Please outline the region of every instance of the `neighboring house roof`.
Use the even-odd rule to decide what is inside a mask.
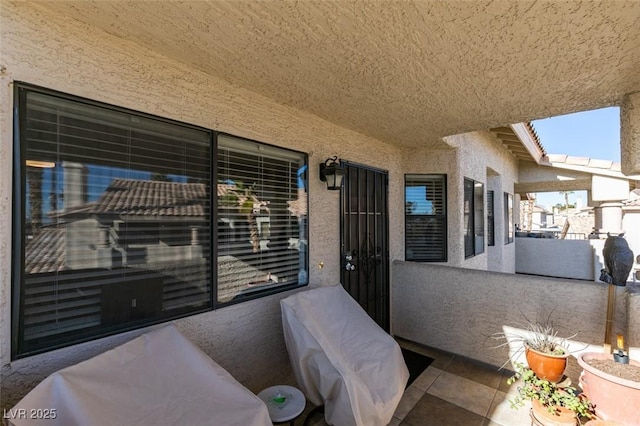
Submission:
[[[636,181],[640,180],[640,176],[636,175],[624,175],[621,171],[621,163],[608,160],[603,160],[586,157],[576,156],[571,156],[563,154],[547,154],[544,158],[542,163],[545,165],[563,169],[579,171],[599,175],[626,179],[630,181]]]
[[[28,241],[25,247],[25,270],[26,274],[32,274],[52,272],[58,271],[64,269],[65,259],[65,231],[64,227],[45,227],[40,229],[32,239]]]
[[[547,154],[544,160],[551,163],[561,164],[563,163],[567,165],[581,166],[606,170],[610,170],[620,172],[621,166],[619,162],[615,162],[608,160],[602,160],[579,156],[572,156],[561,154]]]
[[[201,183],[182,183],[159,181],[133,180],[122,179],[114,179],[99,199],[88,212],[98,214],[117,214],[139,216],[205,216],[208,212],[208,193],[205,185]]]
[[[91,214],[104,215],[113,214],[150,217],[186,217],[197,218],[204,217],[208,212],[208,193],[205,185],[200,183],[184,183],[119,179],[114,179],[97,201],[71,208],[60,216],[80,213],[84,215]],[[51,272],[63,269],[65,258],[65,234],[66,224],[63,222],[54,228],[43,227],[25,246],[25,270],[27,274]],[[244,191],[232,184],[217,184],[217,197],[232,193],[239,197],[239,202],[250,199],[262,209],[266,208],[266,202],[262,202],[254,195],[244,196]],[[300,217],[307,214],[307,198],[304,190],[298,190],[298,199],[288,202],[288,209],[292,215]]]

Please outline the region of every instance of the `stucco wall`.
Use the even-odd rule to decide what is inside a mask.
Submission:
[[[518,328],[525,318],[543,320],[548,317],[552,319],[561,335],[577,334],[571,347],[572,351],[602,350],[607,304],[607,286],[600,283],[519,275],[396,261],[393,265],[393,333],[398,336],[427,345],[483,361],[499,367],[509,358],[508,348],[496,349],[492,347],[497,343],[490,339],[491,334],[504,331],[505,325]],[[640,321],[635,304],[628,322],[633,323]],[[640,340],[630,340],[629,345],[640,348]],[[572,376],[578,373],[577,363],[572,362]]]
[[[10,358],[11,314],[11,241],[12,129],[13,81],[23,81],[68,93],[304,152],[309,155],[309,176],[310,282],[315,286],[339,282],[339,200],[337,192],[329,192],[318,178],[318,164],[331,156],[389,171],[389,244],[391,260],[403,259],[404,255],[404,173],[449,173],[449,264],[471,268],[514,269],[514,245],[504,246],[489,263],[487,253],[464,260],[462,228],[462,178],[466,176],[487,184],[488,169],[502,177],[493,189],[512,193],[516,172],[516,162],[488,131],[447,138],[455,150],[426,151],[406,150],[340,127],[312,115],[273,101],[71,19],[51,13],[34,4],[1,2],[0,91],[0,224],[0,322],[1,407],[10,407],[36,384],[53,371],[78,362],[111,348],[145,331],[139,330],[11,362]],[[255,393],[267,385],[291,379],[281,328],[279,300],[290,293],[283,293],[175,321],[179,328],[200,347]],[[496,203],[496,219],[501,217],[501,204]],[[497,220],[496,230],[503,228]],[[503,240],[496,235],[497,244]]]
[[[449,191],[451,201],[449,205],[451,222],[449,226],[450,242],[449,252],[450,258],[449,265],[461,267],[506,272],[515,272],[515,248],[513,244],[504,244],[503,192],[514,194],[514,187],[518,174],[518,162],[489,131],[477,131],[448,137],[444,140],[458,150],[458,172],[456,177],[457,181],[451,183]],[[485,252],[481,254],[465,259],[464,254],[463,222],[464,216],[463,202],[464,198],[463,181],[465,177],[483,183],[485,191]],[[496,247],[487,247],[486,198],[487,188],[495,191],[495,213]],[[514,196],[514,210],[517,205]]]
[[[503,192],[513,193],[514,183],[517,176],[517,161],[497,140],[489,131],[479,131],[447,137],[445,141],[454,149],[444,150],[412,150],[404,153],[402,160],[403,173],[442,173],[447,174],[447,188],[448,260],[447,265],[510,272],[515,272],[515,249],[513,244],[504,245]],[[481,254],[465,259],[464,253],[463,210],[463,181],[465,176],[485,184],[485,252]],[[486,190],[495,190],[495,233],[496,246],[487,247],[486,198]]]
[[[309,155],[310,177],[310,282],[317,286],[339,282],[339,200],[337,192],[329,192],[318,178],[318,164],[332,155],[389,171],[390,256],[393,260],[403,255],[402,218],[403,213],[402,176],[398,148],[331,124],[317,117],[274,102],[100,31],[61,16],[52,15],[33,5],[2,2],[0,11],[2,38],[0,72],[0,263],[0,346],[2,407],[9,407],[47,375],[58,369],[75,363],[122,343],[140,332],[125,334],[63,349],[10,363],[11,239],[12,118],[12,80],[22,81],[105,102],[305,152]],[[176,321],[179,328],[233,375],[254,392],[289,375],[288,360],[282,337],[279,300],[290,293],[284,293]]]
[[[459,201],[454,198],[457,196],[457,187],[462,184],[459,173],[459,164],[458,151],[454,149],[449,149],[445,150],[413,150],[405,152],[402,157],[403,174],[446,174],[447,196],[447,264],[451,264],[455,262],[457,240],[463,236],[457,230],[462,224],[457,222],[458,217],[454,210],[459,208]],[[401,221],[403,226],[402,231],[404,233],[404,216]],[[404,175],[402,178],[404,183]]]
[[[526,274],[544,275],[544,276],[590,280],[592,281],[598,277],[594,277],[594,249],[589,240],[569,240],[519,237],[515,239],[516,255],[516,272]]]

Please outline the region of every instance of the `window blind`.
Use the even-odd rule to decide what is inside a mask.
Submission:
[[[20,326],[18,352],[26,354],[142,324],[178,316],[211,307],[211,281],[209,216],[211,212],[211,131],[67,96],[20,87],[18,91],[21,161],[24,178],[19,196],[23,204],[25,225],[22,233],[23,277],[20,287]]]
[[[218,302],[225,303],[244,298],[254,293],[292,284],[306,284],[307,230],[306,158],[304,154],[225,135],[219,135],[217,144],[218,216]]]
[[[443,262],[447,260],[447,245],[446,200],[446,175],[416,175],[405,175],[405,257],[408,261]]]

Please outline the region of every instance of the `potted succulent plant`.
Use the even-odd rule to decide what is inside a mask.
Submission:
[[[533,413],[532,414],[538,424],[558,426],[576,426],[581,420],[595,418],[594,407],[588,399],[571,386],[564,387],[554,382],[539,377],[529,368],[517,362],[514,375],[508,379],[508,384],[518,383],[518,392],[510,401],[512,408],[523,407],[526,400],[531,401]]]
[[[557,332],[550,323],[544,324],[537,324],[532,324],[530,337],[523,342],[525,349],[525,355],[529,366],[535,373],[539,377],[553,382],[557,382],[561,380],[567,365],[567,360],[570,354],[569,350],[566,344],[566,338],[559,337]]]
[[[495,333],[491,336],[495,340],[505,340],[495,347],[501,347],[516,343],[521,345],[510,358],[515,361],[523,351],[528,365],[539,378],[553,382],[557,382],[561,380],[567,365],[567,360],[570,355],[567,339],[574,338],[576,334],[566,337],[561,337],[548,316],[545,321],[539,322],[527,320],[522,328],[513,329],[517,331]],[[508,360],[503,367],[510,361]]]

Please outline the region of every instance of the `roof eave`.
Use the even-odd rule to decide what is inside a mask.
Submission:
[[[521,142],[523,147],[527,150],[532,159],[539,165],[546,153],[533,128],[530,123],[526,122],[511,124],[510,126],[513,131]]]

